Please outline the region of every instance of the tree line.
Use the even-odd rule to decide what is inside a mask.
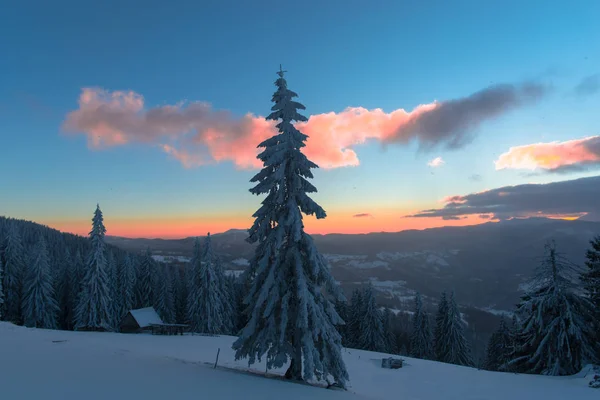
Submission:
[[[489,370],[550,375],[571,375],[579,372],[585,364],[600,362],[600,235],[590,241],[591,248],[587,250],[585,268],[575,265],[558,252],[554,242],[548,242],[545,247],[545,253],[516,309],[511,324],[503,319],[489,341],[485,366]]]
[[[122,318],[133,308],[154,307],[164,322],[189,324],[192,331],[210,334],[234,334],[239,328],[239,286],[233,278],[225,275],[219,258],[213,251],[209,233],[202,246],[199,237],[195,239],[193,256],[188,266],[183,269],[154,260],[149,248],[142,254],[133,254],[105,244],[104,238],[106,230],[99,205],[94,213],[89,238],[64,233],[30,222],[0,217],[0,319],[29,327],[52,329],[117,331]]]

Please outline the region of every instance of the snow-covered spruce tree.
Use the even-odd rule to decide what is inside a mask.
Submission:
[[[185,267],[184,270],[177,268],[174,272],[174,284],[177,288],[175,299],[176,313],[176,322],[182,324],[188,323],[187,312],[187,305],[188,289],[189,285],[186,279],[188,267]]]
[[[53,280],[50,267],[48,251],[45,240],[41,234],[34,251],[32,262],[28,267],[24,282],[23,300],[22,313],[25,325],[29,327],[52,329],[57,329],[57,316],[59,311],[59,307],[56,300],[53,285]]]
[[[474,365],[471,355],[471,350],[464,333],[465,329],[458,306],[453,291],[447,304],[447,310],[446,317],[442,318],[442,322],[439,339],[439,343],[436,343],[436,350],[439,351],[438,355],[438,361],[457,365],[470,366]]]
[[[341,300],[337,298],[334,303],[335,308],[338,314],[343,321],[345,321],[345,325],[342,325],[337,328],[342,338],[342,345],[345,347],[349,347],[349,341],[348,330],[350,318],[349,317],[349,307],[346,301]]]
[[[4,299],[4,319],[18,324],[22,322],[21,308],[22,304],[22,292],[23,278],[25,271],[25,260],[24,262],[25,253],[16,223],[13,223],[8,229],[4,243],[4,260],[4,270],[3,285],[5,298]]]
[[[420,293],[417,292],[415,299],[415,310],[412,319],[412,328],[410,340],[411,342],[411,357],[425,359],[429,359],[432,357],[433,349],[432,347],[433,343],[432,337],[429,325],[429,316],[423,308],[422,300]]]
[[[362,346],[361,348],[365,350],[380,352],[386,352],[386,336],[384,332],[382,314],[376,303],[374,293],[370,283],[364,291],[362,296],[364,304],[360,321],[360,334],[361,332],[360,342]]]
[[[65,246],[62,257],[61,262],[60,274],[58,275],[59,281],[57,286],[56,296],[59,306],[60,311],[59,314],[59,326],[63,329],[72,329],[71,323],[73,312],[71,305],[72,305],[70,297],[71,293],[70,282],[71,284],[70,276],[73,260],[69,248]]]
[[[591,302],[593,307],[594,312],[591,315],[592,322],[595,332],[595,341],[597,344],[597,353],[596,358],[600,361],[600,236],[596,236],[591,242],[590,240],[591,248],[586,253],[586,263],[587,270],[581,274],[581,280],[583,283],[585,293]]]
[[[114,317],[107,272],[106,246],[104,240],[106,231],[103,221],[103,216],[98,204],[92,220],[92,229],[89,235],[91,246],[81,286],[81,291],[75,313],[75,330],[111,330],[113,326]]]
[[[172,279],[170,267],[166,266],[160,266],[157,271],[159,278],[158,280],[159,284],[159,289],[156,294],[156,299],[154,307],[164,323],[174,323],[175,319],[175,308],[172,285]]]
[[[71,312],[69,318],[69,326],[72,330],[76,322],[75,319],[76,310],[81,290],[83,278],[84,264],[81,254],[81,250],[77,249],[69,270],[69,299],[70,305],[69,305]]]
[[[362,349],[364,345],[360,342],[362,337],[360,321],[363,314],[363,309],[364,305],[362,291],[359,289],[355,289],[352,294],[350,303],[348,307],[348,320],[346,323],[346,330],[348,337],[347,347],[358,349]]]
[[[0,321],[3,317],[4,305],[4,299],[3,280],[4,270],[1,256],[0,259]]]
[[[392,354],[398,354],[397,338],[394,325],[394,320],[395,316],[387,306],[384,310],[382,318],[383,318],[383,328],[386,341],[386,352]]]
[[[108,281],[109,293],[111,300],[111,313],[112,319],[111,324],[114,330],[118,330],[118,326],[120,321],[119,314],[121,307],[121,298],[118,294],[118,265],[116,256],[113,251],[107,249],[107,275]]]
[[[519,372],[549,375],[569,375],[579,372],[585,364],[595,362],[594,333],[590,320],[593,310],[591,301],[581,293],[581,286],[578,280],[580,269],[557,252],[554,242],[548,242],[545,248],[545,256],[536,271],[528,291],[523,297],[517,309],[517,314],[521,318],[520,331],[517,336],[517,356],[511,363]]]
[[[446,334],[445,330],[447,325],[448,313],[449,303],[448,305],[447,295],[444,290],[441,295],[440,300],[438,304],[438,310],[436,316],[436,321],[434,336],[434,352],[435,360],[441,361],[446,350],[444,347],[445,345],[444,337]]]
[[[154,261],[150,249],[147,247],[145,254],[141,257],[138,266],[136,286],[137,298],[137,306],[140,308],[152,306],[154,297],[153,298],[154,282],[153,276],[154,270]]]
[[[287,361],[292,360],[285,376],[290,379],[304,380],[333,378],[339,385],[345,386],[348,376],[341,354],[341,337],[334,326],[344,324],[323,290],[336,297],[343,296],[331,275],[326,261],[315,247],[311,237],[303,231],[302,213],[320,218],[326,217],[325,211],[306,194],[318,191],[307,179],[314,178],[311,169],[318,168],[301,151],[308,137],[294,127],[293,121],[308,121],[298,111],[306,108],[292,99],[298,95],[288,89],[283,70],[279,70],[276,82],[277,90],[274,94],[272,112],[266,119],[276,121],[279,133],[258,145],[264,149],[258,156],[265,167],[250,181],[257,184],[250,192],[257,195],[267,194],[261,206],[254,214],[255,221],[249,232],[248,242],[257,244],[254,255],[250,261],[249,275],[252,279],[252,285],[246,298],[249,321],[234,344],[237,359],[248,358],[250,364],[266,355],[267,367],[272,368],[282,367]]]
[[[198,331],[200,324],[202,311],[200,303],[197,301],[196,296],[200,290],[201,282],[202,252],[200,240],[197,236],[194,240],[194,244],[192,256],[188,267],[184,273],[184,275],[188,288],[186,312],[188,322],[192,331]]]
[[[134,258],[128,254],[123,259],[119,271],[119,286],[120,308],[118,317],[119,321],[131,310],[135,308],[136,295],[135,297],[136,274],[136,268]]]
[[[234,300],[230,285],[223,269],[221,260],[217,255],[215,258],[215,272],[217,280],[217,287],[221,294],[221,299],[223,306],[223,334],[233,334],[235,325],[235,307]]]
[[[213,252],[212,247],[210,234],[208,234],[205,240],[200,266],[194,269],[195,276],[193,276],[193,290],[190,294],[191,305],[190,310],[194,311],[190,317],[192,323],[191,327],[193,331],[208,334],[224,334],[231,332],[231,312],[227,315],[229,309],[228,300],[226,296],[224,279],[220,281],[220,275],[218,271],[219,266],[216,258]]]
[[[507,371],[508,363],[510,360],[512,349],[512,338],[504,317],[502,317],[498,328],[491,336],[489,340],[486,352],[486,356],[484,364],[484,368],[491,371]]]

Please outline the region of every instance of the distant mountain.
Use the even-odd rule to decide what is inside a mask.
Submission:
[[[512,310],[530,275],[542,256],[545,242],[554,238],[560,251],[573,262],[582,264],[590,238],[600,233],[600,223],[587,221],[569,221],[538,218],[531,218],[463,227],[448,227],[390,233],[313,235],[318,248],[330,262],[334,276],[348,293],[355,287],[370,281],[378,292],[381,302],[394,308],[403,309],[411,308],[415,291],[420,291],[433,305],[442,290],[454,290],[462,305],[494,313]],[[149,246],[154,255],[168,259],[173,255],[172,262],[180,262],[191,256],[193,239],[168,240],[158,239],[133,239],[106,237],[108,242],[129,251],[140,251]],[[229,269],[243,269],[253,252],[253,246],[245,242],[247,235],[246,230],[231,230],[213,236],[213,244]]]

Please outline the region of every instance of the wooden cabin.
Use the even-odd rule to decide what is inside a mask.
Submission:
[[[163,322],[153,307],[147,307],[141,309],[131,310],[124,316],[120,323],[120,332],[127,333],[135,333],[148,332],[152,331],[152,325],[163,325]]]

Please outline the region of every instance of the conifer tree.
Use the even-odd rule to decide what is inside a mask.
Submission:
[[[118,293],[118,266],[116,257],[113,251],[107,249],[107,275],[108,281],[109,295],[112,300],[110,304],[111,308],[111,313],[112,319],[111,324],[114,330],[117,330],[120,320],[119,315],[121,307],[121,297]]]
[[[200,267],[195,269],[196,274],[193,278],[194,283],[193,290],[190,294],[192,303],[191,308],[195,313],[191,317],[192,329],[197,332],[208,334],[223,334],[228,333],[232,330],[231,321],[231,313],[225,291],[225,281],[220,279],[223,274],[218,273],[219,265],[217,259],[213,253],[210,234],[208,234],[205,240]]]
[[[365,350],[380,352],[385,352],[387,339],[384,330],[382,314],[378,309],[373,292],[372,286],[369,284],[363,293],[362,299],[363,297],[364,306],[361,314],[360,323],[360,330],[361,334],[360,339],[361,348]]]
[[[383,328],[386,341],[386,352],[392,354],[398,354],[397,337],[395,332],[394,327],[393,321],[395,316],[394,315],[389,308],[386,307],[383,313]]]
[[[581,280],[583,284],[585,293],[589,300],[594,311],[591,314],[591,323],[595,332],[596,352],[596,359],[600,360],[600,235],[590,241],[591,248],[586,251],[586,263],[587,270],[581,274]]]
[[[346,324],[346,329],[348,337],[348,342],[346,346],[357,349],[362,349],[363,347],[361,340],[362,335],[360,322],[363,314],[363,309],[364,305],[362,291],[358,289],[354,289],[352,295],[350,304],[348,310],[348,321]]]
[[[77,249],[69,270],[69,302],[70,314],[68,320],[70,329],[72,329],[76,323],[75,318],[76,310],[79,300],[83,279],[84,263],[81,255],[81,251]]]
[[[175,317],[175,312],[172,283],[172,277],[170,271],[170,267],[164,266],[159,267],[159,289],[156,294],[155,308],[164,323],[174,323]]]
[[[223,309],[223,334],[232,334],[235,326],[234,319],[235,321],[235,305],[231,287],[223,269],[221,259],[217,256],[215,259],[215,272],[217,280],[217,290],[219,291]]]
[[[119,270],[120,275],[119,282],[119,295],[121,299],[120,303],[121,307],[118,318],[119,320],[125,316],[130,310],[134,309],[136,298],[135,294],[136,278],[136,267],[134,263],[134,260],[129,254],[123,258],[121,267]]]
[[[4,303],[4,299],[3,280],[4,270],[1,256],[0,259],[0,319],[3,319]]]
[[[188,268],[182,271],[179,267],[174,274],[174,285],[178,285],[177,294],[175,297],[176,309],[176,319],[177,323],[184,324],[188,322],[187,311],[188,283],[186,279],[187,273]]]
[[[579,372],[586,363],[595,363],[596,353],[593,328],[590,322],[593,311],[591,300],[581,294],[581,287],[578,280],[580,269],[558,253],[553,242],[546,243],[544,258],[537,269],[528,291],[523,297],[516,312],[522,319],[521,328],[517,336],[517,357],[510,363],[520,372],[548,375],[569,375]]]
[[[85,271],[81,286],[81,291],[75,314],[75,330],[112,330],[114,318],[112,313],[113,309],[111,304],[110,291],[107,272],[106,246],[104,240],[106,229],[103,223],[103,215],[98,204],[92,220],[92,229],[89,235],[91,246],[90,252],[88,256]]]
[[[44,238],[40,235],[38,242],[35,248],[31,264],[30,264],[24,281],[23,306],[22,312],[24,320],[24,324],[29,327],[52,329],[57,329],[57,316],[59,308],[55,298],[52,275],[50,269],[48,250]]]
[[[491,336],[489,340],[486,352],[486,356],[484,366],[485,369],[493,371],[507,371],[508,365],[511,359],[512,347],[512,340],[510,331],[504,318],[501,318],[500,324],[498,328]]]
[[[187,308],[187,321],[190,325],[191,332],[199,332],[202,315],[202,310],[201,305],[197,298],[202,283],[201,279],[202,257],[202,253],[200,240],[197,236],[194,240],[194,246],[191,260],[188,268],[185,272],[185,277],[188,284]]]
[[[417,292],[415,299],[415,309],[412,320],[412,330],[410,339],[411,343],[411,357],[426,359],[431,359],[433,350],[432,348],[433,342],[429,325],[429,316],[425,310],[424,310],[420,293]]]
[[[137,278],[137,299],[138,307],[140,308],[152,306],[153,302],[153,292],[154,282],[153,275],[154,263],[150,249],[147,248],[138,265]]]
[[[268,368],[279,368],[291,359],[286,378],[304,380],[333,378],[338,385],[345,386],[348,376],[341,354],[341,337],[335,326],[344,324],[323,289],[335,297],[342,297],[341,292],[331,275],[326,261],[316,248],[310,236],[304,232],[302,213],[322,218],[326,216],[325,211],[307,195],[318,190],[307,180],[313,178],[312,169],[318,167],[301,152],[308,137],[295,128],[293,121],[308,121],[298,111],[306,108],[292,99],[298,95],[288,89],[283,70],[279,70],[276,82],[277,90],[273,96],[274,107],[267,120],[279,121],[276,126],[279,133],[258,145],[264,149],[258,156],[264,167],[251,181],[257,184],[250,193],[266,196],[261,206],[254,214],[255,221],[249,232],[248,242],[257,244],[254,255],[250,261],[249,276],[253,281],[246,299],[249,321],[232,347],[236,350],[236,359],[248,358],[250,365],[265,355]]]
[[[3,285],[5,298],[4,303],[4,319],[17,324],[21,323],[22,319],[21,311],[22,305],[22,292],[23,278],[25,270],[24,251],[20,235],[16,224],[12,224],[7,231],[4,247],[4,260],[3,258],[4,270]]]
[[[335,308],[337,312],[341,319],[345,321],[345,325],[342,325],[337,328],[342,338],[342,345],[345,347],[349,347],[349,338],[348,329],[350,324],[349,311],[349,307],[345,300],[336,299],[334,303],[335,304]]]
[[[436,356],[438,361],[459,365],[468,366],[472,366],[471,350],[468,342],[464,334],[464,326],[458,306],[455,299],[454,292],[452,292],[449,300],[444,307],[441,301],[438,319],[438,330],[436,336]]]
[[[70,286],[71,282],[70,274],[72,266],[73,260],[71,256],[71,253],[68,247],[64,247],[64,250],[61,262],[60,274],[58,276],[59,282],[57,286],[58,289],[56,295],[60,311],[58,319],[59,321],[59,325],[64,329],[70,329],[73,312],[71,298],[71,290]]]
[[[445,343],[444,341],[445,331],[447,325],[448,315],[448,304],[447,295],[444,290],[441,295],[440,300],[438,304],[438,309],[436,317],[436,321],[434,337],[434,350],[435,360],[441,361],[444,356],[445,351],[444,347]]]

